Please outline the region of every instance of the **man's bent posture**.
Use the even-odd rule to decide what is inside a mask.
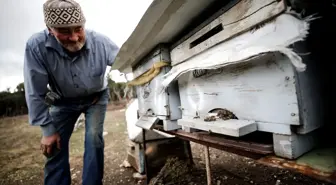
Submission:
[[[73,130],[75,122],[81,113],[85,113],[85,145],[83,175],[83,185],[98,185],[102,184],[104,164],[104,150],[103,127],[109,94],[105,82],[105,72],[107,65],[112,65],[119,48],[107,37],[84,28],[85,18],[79,4],[72,0],[47,0],[44,5],[44,15],[47,29],[35,34],[27,41],[24,64],[24,82],[26,90],[26,98],[29,110],[29,122],[33,125],[37,125],[41,127],[43,135],[41,142],[41,148],[43,153],[47,158],[44,171],[44,185],[69,185],[71,181],[69,162],[69,140]],[[48,83],[52,91],[48,91]]]

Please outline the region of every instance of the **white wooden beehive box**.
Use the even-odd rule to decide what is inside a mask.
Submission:
[[[297,55],[286,47],[292,43],[305,37],[307,27],[305,22],[285,13],[287,11],[284,1],[274,1],[268,0],[262,1],[253,0],[249,1],[240,1],[233,7],[197,31],[185,37],[186,39],[171,50],[171,56],[173,68],[172,73],[181,72],[189,66],[190,70],[177,78],[181,100],[182,118],[177,123],[186,128],[194,128],[237,137],[259,130],[279,134],[292,135],[292,126],[296,126],[296,132],[302,134],[309,133],[320,126],[314,105],[318,98],[312,96],[313,90],[300,88],[315,85],[308,80],[313,75],[311,70],[298,73],[295,67],[300,66],[293,61]],[[227,120],[205,121],[209,116],[214,115],[213,111],[222,109],[232,112],[239,120]],[[245,59],[239,55],[248,56],[252,56]],[[204,65],[206,70],[197,68]],[[302,101],[308,98],[312,101]],[[209,69],[212,63],[213,70]],[[250,54],[255,51],[255,55]],[[223,66],[218,68],[219,64]]]
[[[181,118],[180,101],[178,94],[178,87],[177,83],[170,84],[168,88],[164,88],[161,84],[162,79],[164,74],[165,74],[170,70],[171,66],[166,66],[161,69],[160,73],[149,82],[143,85],[136,86],[136,90],[139,103],[139,112],[140,118],[138,121],[137,125],[143,128],[149,129],[153,126],[160,121],[162,121],[165,130],[174,130],[180,128],[177,124],[177,120]],[[170,54],[168,49],[164,45],[159,45],[151,52],[139,62],[139,65],[135,66],[133,70],[134,78],[136,78],[140,76],[146,72],[152,67],[154,63],[162,61],[166,62],[170,62]]]
[[[212,132],[239,137],[257,130],[281,133],[290,133],[290,125],[300,125],[299,114],[294,75],[294,70],[290,62],[286,60],[286,57],[279,54],[269,54],[251,61],[216,70],[208,70],[206,74],[200,76],[201,71],[193,72],[189,72],[178,78],[182,109],[182,118],[178,123],[184,126],[204,130],[211,130]],[[213,110],[224,109],[231,111],[238,119],[229,121],[220,120],[212,121],[203,121]]]
[[[288,9],[283,1],[275,1],[267,0],[263,1],[252,0],[248,1],[241,1],[218,17],[197,31],[192,31],[187,35],[171,50],[172,68],[163,83],[168,84],[175,78],[178,82],[181,102],[182,118],[178,120],[178,124],[186,131],[202,130],[234,137],[240,137],[256,131],[261,131],[273,133],[275,153],[282,157],[295,158],[310,150],[315,144],[312,132],[322,125],[321,116],[318,112],[318,107],[321,107],[317,90],[318,86],[314,78],[315,71],[311,68],[304,71],[305,66],[301,61],[301,57],[287,47],[290,45],[304,39],[308,31],[308,23],[290,14],[285,13]],[[228,119],[221,119],[218,110],[232,113]],[[305,64],[310,65],[311,61],[307,60]]]

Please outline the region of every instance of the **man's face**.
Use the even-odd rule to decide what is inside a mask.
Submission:
[[[82,26],[78,26],[74,27],[54,28],[49,28],[49,32],[53,35],[54,35],[57,41],[66,49],[71,52],[75,52],[78,51],[84,46],[85,42],[85,34],[84,27]]]

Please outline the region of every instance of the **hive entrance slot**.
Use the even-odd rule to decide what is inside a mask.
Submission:
[[[232,112],[226,109],[221,108],[218,108],[214,109],[210,111],[209,112],[209,116],[208,116],[203,120],[208,122],[211,121],[216,121],[217,119],[224,120],[236,119],[238,120],[237,116]]]
[[[206,40],[210,38],[223,30],[223,28],[222,24],[220,24],[218,25],[207,32],[203,35],[192,42],[190,44],[190,49],[191,49],[200,44]]]

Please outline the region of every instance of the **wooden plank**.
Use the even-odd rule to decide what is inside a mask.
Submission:
[[[208,146],[204,146],[205,159],[206,163],[206,167],[207,181],[207,185],[212,185],[211,174],[211,168],[210,159],[209,148]]]
[[[179,125],[206,131],[211,131],[211,132],[225,135],[230,136],[239,137],[253,132],[257,130],[257,125],[254,121],[242,120],[218,120],[211,122],[206,122],[201,119],[182,119],[177,121]]]
[[[137,126],[144,129],[149,130],[151,130],[154,126],[157,122],[158,124],[159,118],[155,117],[145,116],[141,116],[138,120],[136,124],[136,126]]]
[[[262,23],[272,18],[281,13],[285,10],[285,5],[284,0],[277,1],[271,0],[243,0],[205,27],[193,35],[184,42],[174,48],[171,52],[172,65],[176,65],[197,54],[219,43],[227,40],[237,35],[249,30],[257,25]],[[201,38],[205,36],[205,38]]]
[[[258,131],[274,133],[275,134],[290,135],[292,134],[291,125],[283,124],[270,123],[262,122],[257,122],[258,127]]]

